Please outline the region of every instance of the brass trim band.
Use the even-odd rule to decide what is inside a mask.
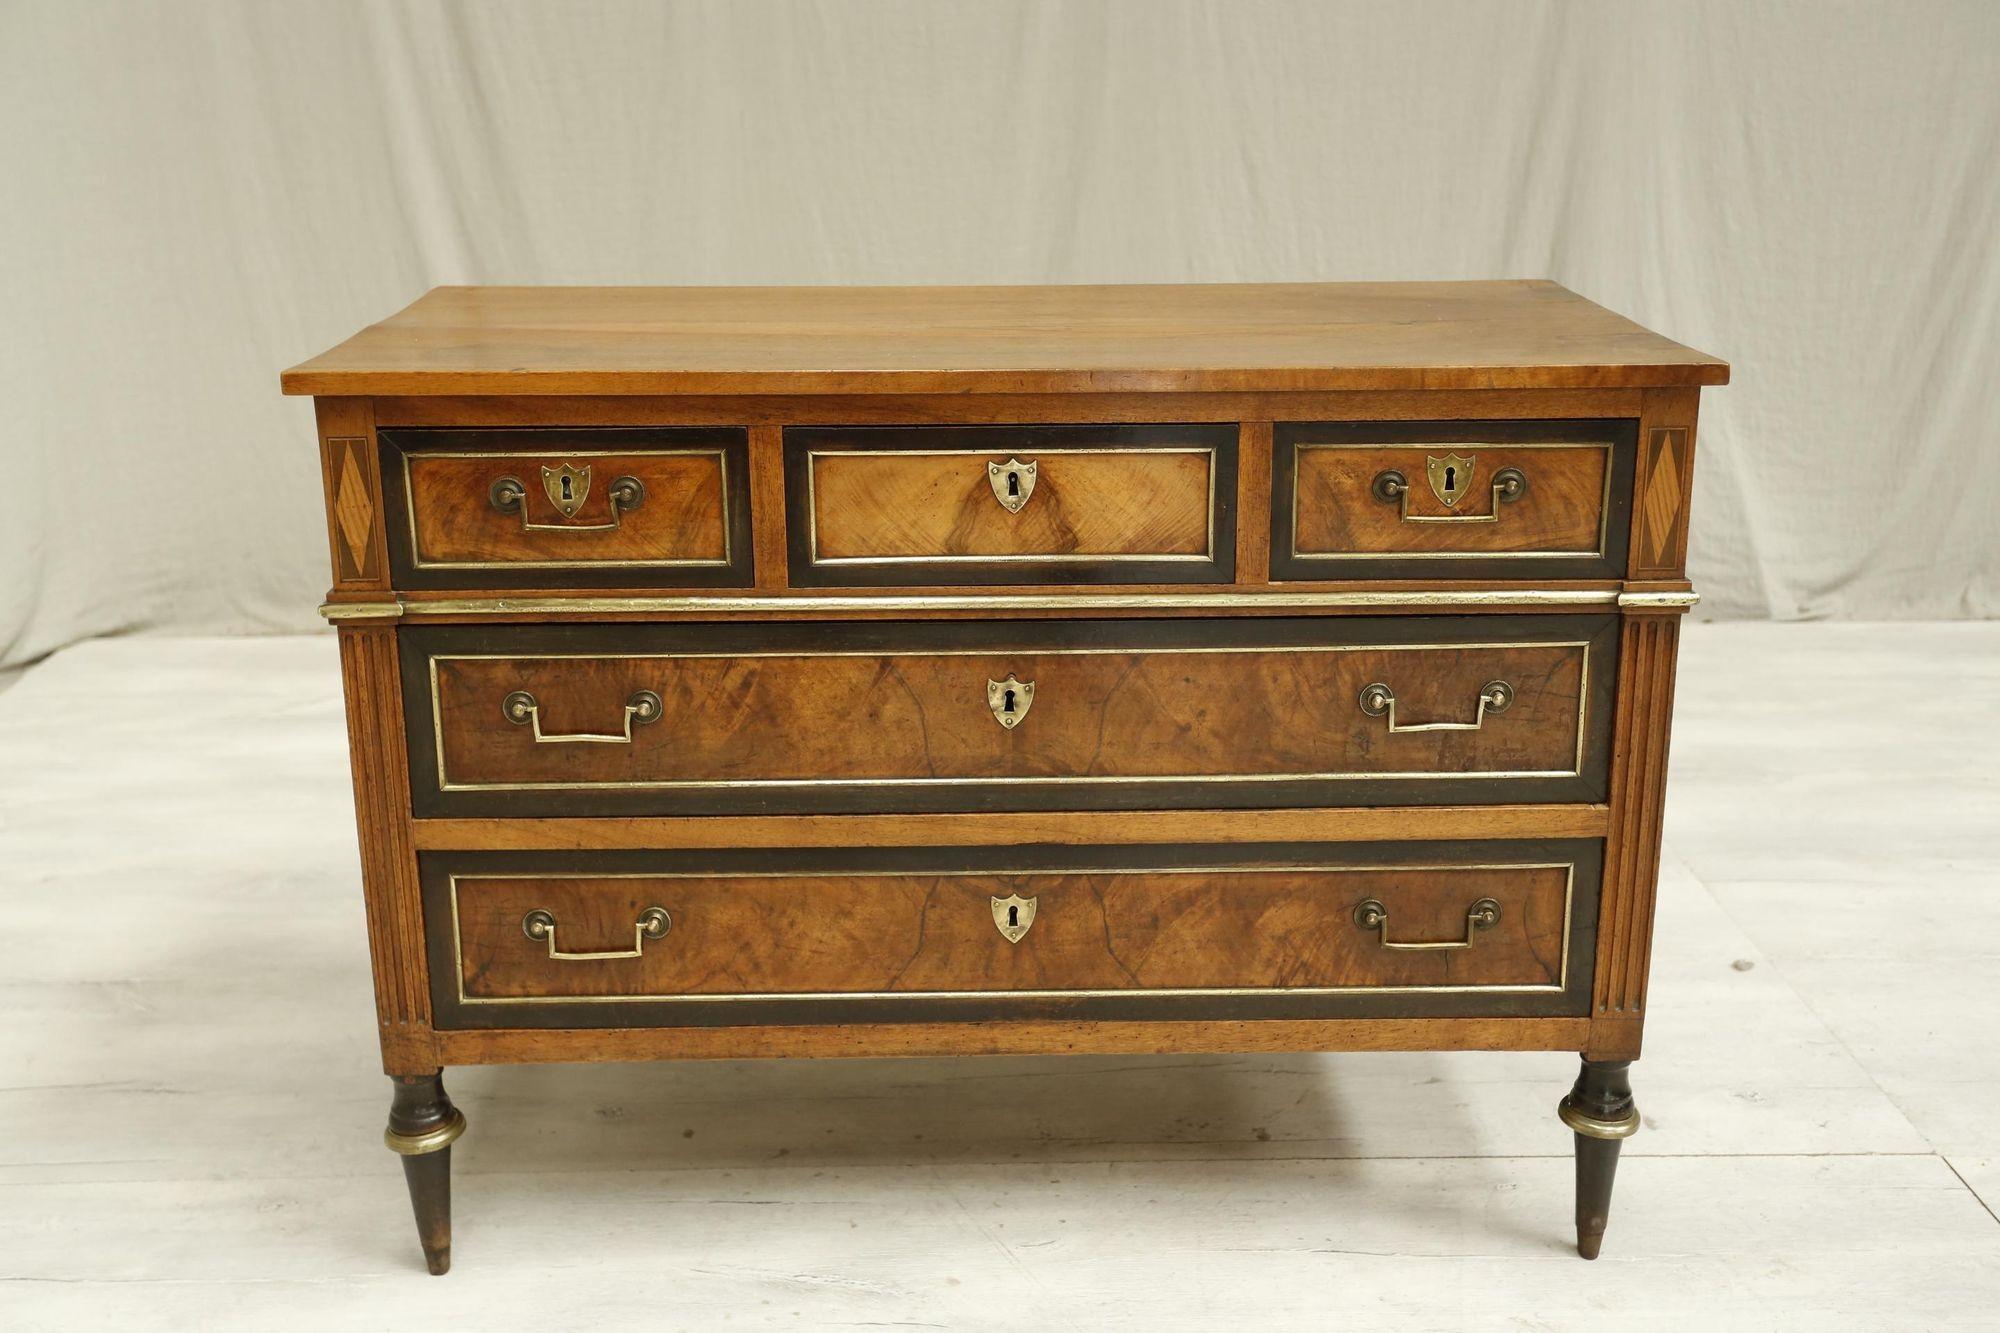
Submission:
[[[1640,1125],[1640,1117],[1635,1105],[1624,1117],[1617,1120],[1605,1120],[1590,1116],[1575,1107],[1569,1098],[1565,1097],[1559,1104],[1558,1113],[1563,1123],[1581,1136],[1603,1140],[1621,1140],[1634,1136]]]
[[[1502,589],[1407,591],[1384,590],[1166,593],[951,594],[592,596],[479,596],[413,600],[390,594],[382,601],[326,602],[318,610],[328,622],[475,615],[710,613],[837,612],[879,610],[913,613],[941,611],[1014,611],[1197,610],[1210,607],[1290,609],[1339,608],[1373,609],[1479,607],[1614,607],[1638,609],[1686,609],[1699,603],[1695,592],[1592,589]]]
[[[384,1131],[385,1144],[391,1151],[404,1156],[419,1156],[446,1149],[463,1134],[466,1128],[466,1121],[462,1112],[453,1107],[449,1117],[434,1128],[415,1134],[402,1134],[391,1128]]]

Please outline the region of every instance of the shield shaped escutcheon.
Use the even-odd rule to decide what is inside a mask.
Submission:
[[[1011,458],[1004,463],[988,462],[989,482],[996,500],[1011,513],[1018,513],[1027,502],[1035,487],[1039,464],[1033,461],[1024,463],[1017,458]]]
[[[990,897],[993,919],[997,929],[1011,943],[1018,943],[1027,933],[1035,918],[1038,898],[1030,897],[1024,898],[1017,894],[1005,898]]]
[[[995,718],[1004,729],[1012,730],[1024,719],[1033,703],[1036,687],[1033,681],[1022,682],[1012,673],[1002,681],[988,679],[987,686],[989,708]]]
[[[565,519],[574,518],[585,502],[591,484],[592,470],[589,465],[579,468],[567,463],[557,467],[542,466],[540,470],[544,488],[550,502]]]
[[[1471,489],[1477,457],[1454,454],[1427,457],[1427,473],[1430,486],[1437,499],[1447,507],[1453,507]]]

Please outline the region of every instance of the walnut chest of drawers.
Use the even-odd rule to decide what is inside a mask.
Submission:
[[[1626,1070],[1640,1050],[1678,622],[1694,596],[1683,578],[1697,395],[1728,368],[1543,281],[1483,283],[941,289],[442,289],[284,376],[285,391],[315,397],[334,582],[324,609],[340,638],[381,1046],[394,1091],[387,1140],[402,1157],[430,1270],[449,1266],[449,1146],[465,1127],[440,1078],[452,1064],[760,1056],[1409,1049],[1574,1050],[1584,1064],[1559,1113],[1576,1138],[1578,1249],[1598,1253],[1620,1140],[1638,1126]]]

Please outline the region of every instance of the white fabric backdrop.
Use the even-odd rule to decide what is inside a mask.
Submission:
[[[1422,4],[470,3],[0,0],[0,477],[0,665],[100,632],[307,629],[328,576],[308,403],[277,396],[276,372],[442,282],[861,283],[1548,277],[1735,364],[1736,384],[1705,396],[1692,562],[1713,615],[1901,617],[2000,614],[2000,3]]]

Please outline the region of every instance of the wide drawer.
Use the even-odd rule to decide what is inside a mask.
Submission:
[[[1059,1012],[1081,1016],[1264,1017],[1348,1014],[1559,1013],[1583,1011],[1601,852],[1594,840],[1346,846],[851,850],[738,853],[425,854],[423,868],[436,1011],[442,1026],[865,1021]]]
[[[463,627],[406,627],[400,633],[416,814],[548,815],[1234,807],[1604,799],[1617,620],[1614,616],[1433,618]]]
[[[752,580],[744,429],[648,429],[530,428],[493,430],[386,430],[379,432],[393,576],[401,588],[747,586]]]
[[[785,430],[785,451],[791,580],[803,586],[1218,582],[1233,578],[1236,425],[1125,425],[853,428],[804,427]]]
[[[1616,578],[1625,575],[1636,423],[1628,420],[1528,421],[1279,423],[1274,429],[1272,578],[1279,579],[1531,577],[1535,578]]]

